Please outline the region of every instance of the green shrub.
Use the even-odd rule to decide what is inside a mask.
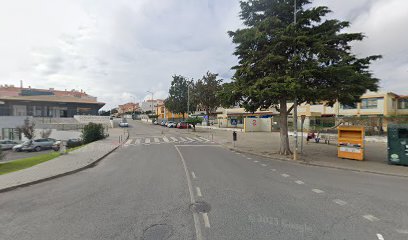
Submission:
[[[92,122],[86,125],[85,125],[82,131],[82,141],[85,145],[86,144],[99,140],[103,139],[105,137],[104,133],[104,129],[102,124],[99,124],[93,123]]]
[[[4,156],[2,151],[0,147],[0,160],[2,160]]]

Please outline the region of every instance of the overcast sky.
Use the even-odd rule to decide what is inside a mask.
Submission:
[[[145,91],[154,91],[154,97],[166,98],[172,75],[179,74],[197,79],[207,71],[219,73],[221,78],[230,79],[233,74],[231,67],[236,64],[236,59],[232,54],[234,47],[226,32],[240,27],[241,23],[238,16],[240,9],[238,0],[37,0],[33,1],[21,0],[2,0],[0,10],[0,83],[19,85],[20,80],[24,80],[24,85],[40,88],[73,89],[82,89],[107,103],[107,108],[129,101],[145,99],[150,96]],[[407,29],[408,17],[408,0],[315,0],[313,4],[329,6],[334,12],[329,16],[351,21],[352,25],[349,31],[363,32],[367,37],[364,42],[355,44],[354,51],[361,56],[381,54],[385,57],[371,67],[376,76],[381,79],[381,87],[387,91],[393,91],[400,94],[408,94],[408,33]]]

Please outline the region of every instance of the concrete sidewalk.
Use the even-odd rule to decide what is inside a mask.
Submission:
[[[387,144],[383,142],[366,142],[365,155],[365,161],[357,161],[337,158],[337,142],[333,142],[329,145],[322,143],[311,143],[307,144],[303,138],[303,154],[299,163],[327,167],[374,173],[388,175],[408,177],[408,167],[402,166],[388,165],[387,160]],[[238,141],[234,145],[232,139],[232,132],[212,129],[197,128],[197,132],[193,134],[205,137],[210,139],[229,148],[233,148],[238,151],[282,160],[293,161],[290,157],[285,157],[278,154],[280,141],[279,133],[273,132],[274,133],[252,132],[248,133],[238,132]],[[291,147],[293,151],[294,139],[291,136]],[[301,138],[299,138],[299,152],[300,148]]]
[[[0,192],[11,190],[15,188],[33,184],[76,172],[93,165],[97,162],[120,146],[119,138],[126,139],[127,135],[123,129],[109,129],[109,135],[106,139],[91,143],[77,150],[73,151],[66,155],[63,155],[52,160],[18,171],[2,175],[0,175]]]

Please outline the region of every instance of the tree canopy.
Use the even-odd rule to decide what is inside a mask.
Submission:
[[[325,102],[330,105],[337,101],[346,104],[359,101],[359,97],[368,90],[377,91],[379,79],[373,77],[369,69],[370,63],[382,56],[377,55],[360,58],[352,53],[351,41],[362,41],[365,36],[361,33],[348,33],[343,30],[350,26],[349,22],[326,18],[330,11],[326,6],[310,7],[311,0],[297,0],[296,13],[298,22],[294,23],[294,1],[284,0],[249,0],[240,2],[241,6],[240,17],[246,27],[228,33],[236,47],[234,54],[238,56],[239,64],[233,68],[235,72],[232,83],[224,86],[224,91],[221,95],[226,103],[238,102],[249,111],[255,111],[259,108],[275,107],[280,111],[281,119],[281,154],[291,154],[287,134],[287,116],[291,110],[286,104],[296,98],[299,103]]]
[[[213,113],[216,109],[216,108],[220,106],[220,98],[216,95],[221,89],[221,85],[222,79],[217,79],[218,75],[210,72],[207,72],[202,78],[197,80],[195,84],[194,93],[194,98],[195,102],[199,107],[205,111],[207,116]],[[207,126],[209,123],[207,120]]]
[[[164,102],[166,108],[170,111],[174,113],[181,114],[184,116],[185,113],[188,113],[188,110],[191,112],[195,111],[196,105],[194,102],[193,93],[194,85],[192,80],[188,80],[186,77],[179,75],[174,75],[171,84],[169,91],[169,96]],[[188,108],[188,96],[190,93],[190,103]],[[187,89],[190,88],[190,90]]]

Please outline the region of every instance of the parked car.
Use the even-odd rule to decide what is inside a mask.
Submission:
[[[12,149],[14,146],[18,145],[18,142],[11,140],[0,140],[0,148],[1,150],[5,150]]]
[[[26,141],[20,144],[18,144],[12,147],[12,150],[17,152],[21,152],[23,147],[26,146],[30,145],[32,140],[27,140],[29,141]]]
[[[119,127],[129,127],[129,125],[126,118],[122,118],[122,119],[119,124]]]
[[[166,125],[166,121],[163,120],[160,125],[163,126],[165,126]]]
[[[121,121],[119,124],[120,127],[129,127],[129,124],[127,122]]]
[[[177,128],[182,129],[192,128],[192,126],[191,125],[186,123],[187,122],[180,122],[177,126]]]
[[[159,125],[158,121],[156,120],[152,123],[155,125]]]
[[[82,145],[82,143],[81,139],[68,139],[66,142],[66,147],[68,148],[72,148],[77,147]],[[53,145],[52,148],[55,151],[59,151],[60,149],[61,140],[56,141]]]
[[[171,120],[167,125],[168,128],[175,128],[177,124],[175,122],[171,122]]]
[[[51,149],[56,140],[51,138],[40,138],[42,139],[38,139],[32,140],[28,143],[30,144],[26,144],[20,149],[23,151],[40,151],[46,149]]]

